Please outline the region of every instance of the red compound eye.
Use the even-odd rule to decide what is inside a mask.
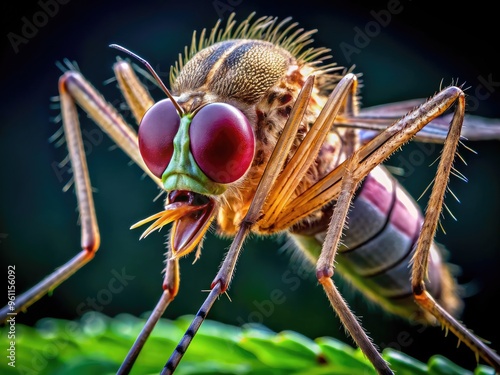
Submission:
[[[145,114],[141,121],[138,133],[139,143],[139,149],[142,157],[149,170],[156,176],[160,178],[167,167],[173,154],[173,140],[179,128],[180,122],[179,116],[172,102],[168,99],[164,99],[153,105]]]
[[[252,127],[243,113],[231,105],[223,103],[214,103],[205,106],[194,116],[190,128],[190,145],[192,154],[199,167],[209,178],[218,183],[231,183],[242,177],[251,165],[254,155],[255,141]]]

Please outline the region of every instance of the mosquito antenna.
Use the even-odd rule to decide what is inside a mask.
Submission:
[[[170,92],[162,81],[158,75],[147,61],[136,54],[125,48],[116,44],[112,44],[108,47],[114,48],[128,54],[129,55],[136,59],[144,65],[153,76],[167,96],[171,100],[179,115],[181,118],[184,114],[183,110],[176,101]]]

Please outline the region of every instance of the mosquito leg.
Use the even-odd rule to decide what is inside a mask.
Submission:
[[[24,312],[30,306],[41,298],[50,291],[54,289],[92,259],[97,248],[91,247],[80,252],[73,258],[37,284],[16,298],[16,304],[12,307],[8,305],[0,309],[0,322],[5,322],[9,316],[21,311]],[[96,240],[99,235],[97,231],[91,234],[94,235]]]
[[[358,319],[352,312],[343,298],[338,291],[333,282],[332,277],[334,273],[334,262],[337,249],[353,196],[357,188],[359,181],[355,180],[352,171],[356,168],[358,163],[357,154],[354,154],[352,158],[348,160],[342,182],[341,191],[336,204],[318,262],[317,261],[316,273],[318,280],[323,287],[326,294],[333,308],[339,317],[342,323],[357,345],[367,357],[373,365],[379,374],[393,374],[387,363],[381,356],[374,346],[372,342],[363,329]]]
[[[167,255],[168,260],[167,262],[163,287],[163,292],[158,302],[140,333],[119,369],[116,375],[124,375],[129,374],[139,354],[154,328],[168,306],[170,302],[174,299],[178,292],[180,279],[179,276],[179,263],[178,258],[172,258],[169,251]]]
[[[169,375],[173,373],[180,362],[189,345],[204,321],[213,304],[222,292],[221,293],[222,285],[218,282],[211,290],[208,296],[202,305],[185,333],[169,359],[160,373],[162,375]]]
[[[166,364],[161,374],[170,374],[174,372],[196,333],[205,319],[213,304],[220,294],[224,293],[229,287],[236,263],[243,244],[252,226],[258,219],[265,201],[287,157],[293,141],[293,137],[304,114],[313,88],[314,77],[310,76],[307,80],[298,96],[287,122],[270,158],[256,191],[255,195],[226,256],[211,286],[211,291],[198,312],[195,318]]]
[[[476,355],[481,357],[498,371],[500,371],[500,357],[485,345],[483,341],[475,336],[440,306],[426,290],[425,283],[430,255],[430,250],[439,220],[443,204],[444,197],[458,144],[465,110],[465,100],[463,94],[458,96],[456,109],[452,119],[450,129],[443,148],[442,154],[427,207],[423,225],[413,258],[412,273],[412,287],[415,299],[421,308],[430,313],[445,327],[451,331],[473,351]]]
[[[294,196],[294,192],[298,184],[306,174],[316,158],[318,153],[333,125],[336,117],[342,109],[354,110],[352,103],[356,94],[357,80],[355,74],[347,74],[337,85],[329,97],[321,112],[290,160],[279,175],[264,205],[263,214],[258,223],[259,227],[265,229],[276,225],[283,210]],[[297,119],[294,121],[301,121],[301,119]],[[286,226],[281,229],[287,229]]]
[[[418,132],[434,119],[443,114],[456,101],[457,97],[463,94],[462,90],[457,87],[451,86],[438,93],[434,97],[399,120],[356,151],[359,156],[359,166],[352,172],[357,180],[362,180],[374,168],[386,160],[389,156],[406,143],[410,141]],[[306,191],[293,199],[293,204],[286,204],[279,214],[274,226],[279,229],[289,227],[331,201],[337,199],[340,192],[342,180],[348,160],[346,160]]]
[[[61,78],[72,98],[99,126],[104,132],[108,134],[117,145],[123,151],[146,173],[161,187],[161,181],[149,171],[142,159],[139,151],[136,131],[128,124],[125,121],[115,108],[108,103],[103,98],[80,73],[73,71],[67,71]],[[132,80],[127,82],[134,84]],[[123,80],[119,78],[119,83]],[[120,66],[126,63],[121,63]]]
[[[357,79],[354,75],[347,75],[339,83],[330,96],[321,113],[292,158],[278,178],[273,189],[274,194],[273,199],[267,199],[268,206],[263,217],[259,219],[259,224],[263,226],[277,224],[282,211],[293,205],[289,200],[299,181],[309,168],[310,164],[315,158],[320,146],[323,144],[325,135],[329,132],[336,117],[342,110],[350,114],[355,114],[357,110],[355,100]],[[380,374],[392,374],[391,370],[375,348],[359,323],[334,285],[332,280],[333,272],[333,264],[337,248],[352,198],[358,184],[364,176],[355,178],[354,172],[358,167],[360,154],[352,152],[352,157],[343,163],[341,171],[342,184],[336,207],[317,266],[317,278],[322,285],[334,309],[340,318],[344,326]]]
[[[445,89],[425,103],[395,123],[368,143],[357,150],[355,154],[302,194],[293,199],[293,203],[286,205],[278,217],[277,228],[286,228],[294,224],[296,220],[305,217],[328,202],[338,199],[342,195],[348,195],[352,188],[348,184],[356,185],[360,181],[372,170],[435,118],[441,115],[455,103],[457,105],[436,178],[436,183],[427,209],[426,218],[418,244],[414,261],[412,283],[416,301],[422,308],[435,316],[440,323],[455,334],[478,355],[498,369],[500,365],[499,357],[479,339],[448,314],[440,305],[436,303],[425,289],[425,282],[430,248],[434,236],[453,159],[459,139],[464,113],[464,93],[460,88],[451,86]],[[324,278],[333,272],[333,262],[343,220],[341,215],[328,230],[332,231],[324,246],[324,252],[318,270],[318,277],[323,286],[331,283]],[[332,302],[336,293],[333,288],[329,287],[327,293]],[[340,210],[333,215],[337,216],[344,211]]]
[[[356,82],[356,77],[350,73],[342,80],[332,94],[319,119],[299,148],[285,169],[281,172],[281,167],[284,163],[291,145],[291,139],[305,112],[313,81],[309,79],[299,95],[282,134],[279,139],[264,173],[248,212],[241,224],[233,242],[212,284],[212,290],[203,305],[198,314],[165,366],[163,374],[171,374],[175,369],[218,295],[226,291],[229,286],[242,245],[251,228],[256,222],[268,217],[269,212],[280,212],[273,209],[269,210],[266,215],[262,215],[261,210],[264,205],[273,185],[284,185],[291,190],[286,181],[301,179],[297,177],[305,173],[324,140],[336,115],[344,104],[351,105],[348,94],[355,94]],[[381,363],[379,368],[385,367],[388,373],[392,373],[372,345],[371,351],[381,358],[375,363]],[[344,311],[349,311],[347,307]]]
[[[64,132],[72,167],[81,225],[81,245],[82,251],[47,277],[17,298],[15,307],[6,306],[0,310],[0,321],[5,321],[9,313],[14,313],[25,310],[50,291],[54,289],[92,259],[100,244],[100,238],[91,190],[91,186],[81,133],[76,104],[83,108],[87,113],[113,140],[119,147],[161,187],[161,181],[151,173],[142,160],[139,152],[136,133],[124,120],[113,106],[105,101],[101,95],[91,86],[79,72],[69,70],[62,75],[59,81],[59,89]],[[144,88],[141,92],[139,81],[128,71],[123,62],[116,66],[117,76],[123,90],[133,91],[135,88],[144,97]],[[138,113],[147,109],[148,102],[147,98],[133,101],[140,104],[130,105]]]
[[[81,246],[82,250],[79,254],[18,298],[15,311],[25,310],[49,291],[53,289],[73,274],[85,264],[92,259],[99,246],[100,238],[94,206],[90,181],[78,119],[76,107],[69,93],[63,76],[59,83],[59,88],[64,130],[71,162],[81,225]],[[3,321],[8,311],[5,307],[1,312],[1,317]]]
[[[120,60],[114,64],[113,68],[121,91],[138,125],[147,110],[155,103],[146,89],[141,84],[133,68],[127,61]]]

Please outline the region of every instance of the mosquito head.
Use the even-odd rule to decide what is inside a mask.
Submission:
[[[167,96],[172,102],[174,106],[180,117],[184,116],[184,112],[183,110],[176,101],[173,96],[162,81],[158,75],[147,61],[136,54],[125,48],[119,45],[115,44],[111,44],[109,47],[116,49],[125,53],[131,56],[136,59],[144,65],[153,76]]]

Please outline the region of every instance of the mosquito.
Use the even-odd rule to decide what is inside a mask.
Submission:
[[[254,13],[238,24],[233,13],[224,27],[218,22],[210,33],[193,34],[192,43],[171,69],[169,90],[148,62],[120,45],[110,46],[142,63],[167,97],[155,103],[128,60],[120,59],[113,65],[116,78],[139,130],[126,123],[124,119],[77,70],[68,70],[59,79],[59,92],[64,132],[72,167],[81,225],[81,251],[68,262],[18,298],[15,311],[24,310],[68,278],[93,258],[99,246],[100,238],[77,111],[78,104],[111,138],[166,194],[164,210],[136,223],[132,228],[150,224],[140,237],[147,236],[171,223],[162,295],[117,373],[129,374],[145,342],[179,289],[179,259],[193,252],[199,257],[203,239],[210,227],[221,235],[234,238],[211,285],[208,296],[161,372],[168,375],[174,372],[216,299],[228,290],[244,241],[250,233],[264,236],[282,233],[292,240],[297,250],[316,267],[316,275],[333,309],[353,340],[380,374],[393,374],[331,279],[336,271],[368,298],[390,313],[431,325],[441,325],[454,334],[489,365],[500,371],[500,357],[456,319],[462,305],[455,280],[434,237],[438,225],[450,174],[462,175],[452,166],[461,140],[500,139],[500,124],[465,114],[465,93],[459,85],[446,87],[428,100],[413,100],[360,109],[358,75],[329,61],[328,49],[310,47],[315,30],[305,31],[289,18],[255,17]],[[415,202],[382,164],[394,152],[411,140],[444,143],[426,210],[423,214]],[[0,311],[3,320],[14,311],[7,306]]]

